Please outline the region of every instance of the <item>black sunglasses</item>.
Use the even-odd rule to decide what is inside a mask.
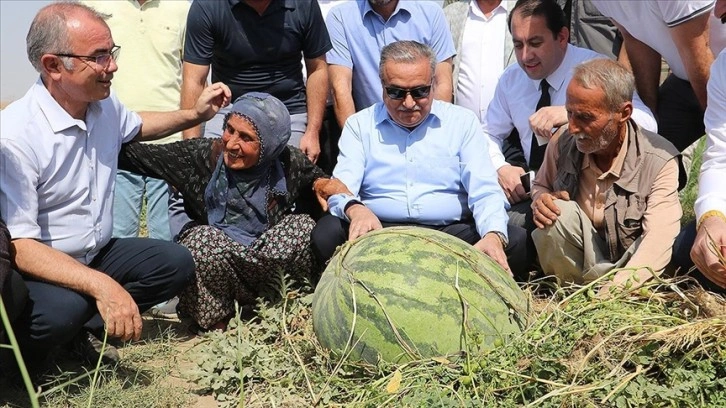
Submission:
[[[414,99],[419,99],[428,97],[430,93],[432,85],[427,85],[418,87],[407,89],[391,86],[386,86],[385,89],[387,96],[392,99],[397,100],[404,99],[408,93]]]

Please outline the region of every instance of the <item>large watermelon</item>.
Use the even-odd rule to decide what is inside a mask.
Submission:
[[[527,303],[526,297],[506,271],[488,257],[461,240],[436,230],[412,227],[394,227],[371,232],[338,248],[315,289],[312,309],[314,330],[321,344],[341,356],[350,351],[350,357],[375,363],[379,358],[389,362],[399,362],[454,353],[464,350],[472,351],[491,348],[500,341],[506,342],[508,337],[521,332],[525,324]]]

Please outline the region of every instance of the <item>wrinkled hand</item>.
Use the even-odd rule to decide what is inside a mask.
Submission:
[[[323,211],[328,211],[328,205],[327,201],[330,196],[337,194],[342,194],[353,195],[344,183],[338,179],[332,178],[319,178],[313,182],[313,188],[317,200]]]
[[[350,224],[348,241],[351,241],[371,231],[375,230],[382,229],[382,224],[376,215],[369,209],[363,205],[359,204],[355,204],[348,207],[347,214],[351,221]]]
[[[109,277],[105,276],[101,281],[96,298],[96,304],[99,312],[104,321],[109,336],[121,338],[121,340],[126,341],[130,339],[139,340],[142,330],[142,319],[137,304],[128,292],[119,284]]]
[[[512,277],[512,273],[507,261],[506,255],[501,241],[497,235],[493,233],[488,233],[476,243],[473,245],[476,249],[486,254],[505,269]]]
[[[539,228],[545,228],[545,227],[553,224],[561,213],[559,208],[554,202],[555,199],[560,199],[566,201],[570,201],[569,193],[565,191],[558,191],[550,193],[541,193],[534,201],[531,207],[533,211],[533,218],[535,225]]]
[[[507,199],[512,205],[527,199],[530,196],[525,191],[520,178],[525,172],[523,168],[516,166],[508,165],[508,164],[501,167],[497,170],[498,177],[498,181]]]
[[[228,105],[231,100],[231,91],[229,87],[221,82],[217,82],[205,88],[200,95],[195,105],[195,110],[200,118],[201,118],[205,121],[210,119],[222,108]]]
[[[538,110],[529,117],[529,124],[535,135],[545,138],[549,140],[553,135],[553,129],[558,128],[568,123],[568,119],[566,110],[564,106],[548,106]]]
[[[319,142],[319,136],[313,132],[306,131],[301,139],[299,148],[308,158],[312,163],[317,163],[321,150]]]
[[[717,255],[712,248],[712,244],[715,244],[722,257],[726,257],[726,222],[717,217],[707,217],[699,227],[695,241],[690,253],[691,258],[703,275],[722,288],[726,288],[726,266],[722,265]]]

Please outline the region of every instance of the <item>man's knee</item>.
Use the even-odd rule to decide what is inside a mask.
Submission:
[[[523,202],[517,203],[511,206],[510,210],[507,211],[509,218],[508,224],[520,227],[524,227],[526,229],[531,230],[534,226],[532,219],[532,211],[531,206],[532,202],[529,198]]]
[[[571,200],[567,201],[566,200],[556,199],[554,203],[560,211],[560,213],[556,220],[551,224],[543,228],[537,228],[532,233],[532,239],[536,242],[535,236],[543,237],[546,236],[553,237],[564,236],[565,232],[573,222],[580,224],[580,219],[581,211],[579,206],[576,202]]]
[[[81,329],[91,316],[96,313],[95,304],[93,300],[74,291],[46,283],[35,281],[26,281],[29,294],[29,300],[17,323],[18,340],[27,352],[41,352],[49,350],[53,346],[68,343]]]
[[[168,282],[169,287],[174,293],[172,297],[183,289],[194,280],[195,272],[195,262],[189,250],[183,246],[169,242],[164,241],[161,255],[166,261],[164,267],[160,269],[161,278],[165,278]]]
[[[145,302],[159,302],[167,300],[175,296],[179,293],[194,280],[195,272],[195,262],[189,250],[181,245],[166,241],[143,238],[136,238],[129,248],[139,250],[138,258],[132,262],[137,266],[125,276],[117,278],[137,302],[140,308],[145,308]]]
[[[560,211],[560,214],[554,223],[543,228],[537,228],[531,232],[531,236],[533,244],[541,262],[543,256],[542,252],[550,251],[553,248],[557,248],[561,247],[568,241],[582,241],[582,220],[583,214],[578,204],[574,201],[567,201],[558,199],[554,201]]]

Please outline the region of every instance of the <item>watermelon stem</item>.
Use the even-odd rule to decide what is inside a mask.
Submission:
[[[469,350],[468,340],[469,316],[468,312],[469,308],[469,304],[466,300],[460,288],[459,281],[459,272],[460,270],[458,260],[457,262],[454,286],[462,306],[462,323],[463,339],[466,361],[466,370],[469,374],[471,371],[471,350]],[[471,380],[471,385],[477,400],[479,397],[474,378],[476,376],[470,376]]]
[[[400,334],[396,326],[390,317],[381,301],[378,298],[374,292],[369,288],[362,281],[355,279],[355,283],[359,285],[374,299],[381,309],[398,343],[410,359],[415,360],[421,359],[420,354],[409,345],[403,338]]]

